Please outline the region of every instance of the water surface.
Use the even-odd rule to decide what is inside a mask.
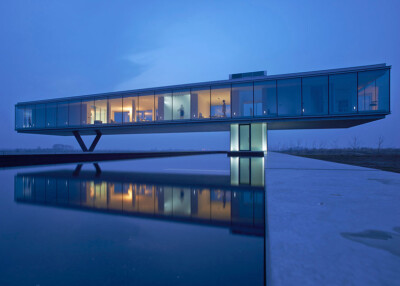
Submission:
[[[81,170],[74,165],[13,169],[0,171],[1,190],[0,195],[0,285],[207,285],[263,285],[265,280],[265,188],[259,181],[255,184],[245,178],[252,175],[244,173],[245,162],[232,169],[231,160],[224,155],[199,156],[100,163],[101,172],[90,165],[84,165]],[[230,170],[242,171],[237,180]]]

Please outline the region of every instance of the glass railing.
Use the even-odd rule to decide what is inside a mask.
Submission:
[[[141,124],[151,122],[215,120],[225,120],[243,118],[266,118],[347,115],[374,113],[389,113],[390,77],[390,68],[383,68],[374,70],[300,76],[292,76],[285,79],[270,79],[220,85],[207,85],[193,88],[136,93],[120,96],[116,95],[105,97],[94,96],[83,99],[65,100],[27,104],[17,104],[15,129],[32,129],[78,127],[89,126]]]

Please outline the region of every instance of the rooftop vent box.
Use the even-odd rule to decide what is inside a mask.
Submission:
[[[229,77],[230,80],[234,79],[249,78],[256,77],[260,77],[267,76],[267,71],[254,71],[256,72],[239,73],[234,74],[230,74]]]

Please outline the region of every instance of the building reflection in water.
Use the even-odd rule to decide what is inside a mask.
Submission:
[[[15,176],[15,202],[37,204],[89,210],[94,211],[154,218],[166,220],[213,225],[228,227],[232,233],[237,233],[251,235],[264,236],[265,222],[264,158],[231,158],[231,176],[210,175],[119,172],[112,171],[102,172],[81,171],[78,165],[78,171],[62,170],[31,173],[20,173]]]

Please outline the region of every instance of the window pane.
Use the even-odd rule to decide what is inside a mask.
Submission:
[[[378,71],[358,72],[358,110],[371,112],[376,111],[380,111],[389,112],[389,70],[376,70]]]
[[[267,81],[265,82],[254,82],[254,116],[277,116],[276,89],[276,81]]]
[[[172,120],[172,93],[170,92],[166,92],[162,93],[157,93],[155,96],[156,120]]]
[[[286,80],[278,80],[277,84],[278,104],[278,116],[301,116],[301,79],[288,79]]]
[[[122,124],[123,115],[122,108],[122,97],[118,97],[120,98],[110,98],[108,99],[109,107],[109,112],[108,123],[115,124]]]
[[[17,106],[16,109],[16,120],[15,125],[17,129],[19,128],[23,128],[24,126],[23,122],[24,120],[23,121],[24,111],[24,106]]]
[[[95,100],[95,119],[94,124],[104,124],[108,122],[108,109],[109,111],[108,104],[108,100],[106,99],[101,99],[99,100]]]
[[[265,173],[264,164],[264,158],[260,157],[261,158],[256,157],[252,157],[251,160],[250,164],[251,174],[251,185],[254,186],[264,186],[264,171]]]
[[[94,124],[95,117],[94,106],[94,101],[93,99],[91,100],[83,100],[82,103],[82,110],[81,114],[82,118],[82,125],[89,125]]]
[[[196,207],[194,208],[198,211],[192,211],[192,217],[200,218],[209,220],[210,218],[211,213],[210,208],[210,190],[208,189],[196,189],[198,188],[194,189],[193,188],[192,205]]]
[[[253,83],[247,83],[243,84],[232,84],[232,117],[248,117],[253,116]]]
[[[69,125],[72,126],[76,126],[81,124],[81,102],[80,100],[78,101],[73,101],[69,102]]]
[[[154,97],[153,93],[150,95],[141,95],[137,98],[139,98],[139,107],[137,113],[137,120],[140,121],[153,121],[154,119]]]
[[[129,123],[136,122],[137,120],[138,101],[138,97],[136,96],[131,96],[129,97],[124,97],[123,100],[123,113],[122,115],[124,124],[125,123]]]
[[[239,151],[239,125],[237,124],[231,124],[230,127],[230,151]]]
[[[45,126],[45,122],[46,108],[45,104],[37,104],[35,110],[36,108],[36,127],[39,128],[44,128]]]
[[[239,150],[242,151],[249,151],[250,149],[250,129],[250,125],[239,125],[239,137],[240,135],[239,142]]]
[[[216,189],[211,191],[210,199],[211,203],[211,221],[226,220],[230,220],[231,218],[231,191],[224,191]]]
[[[308,77],[302,79],[302,87],[303,105],[302,109],[304,115],[317,115],[328,114],[328,76],[320,76],[316,77]]]
[[[211,90],[211,118],[230,118],[231,116],[231,110],[230,95],[231,89],[229,85],[225,85],[227,86],[222,86],[212,87]]]
[[[57,104],[55,103],[48,103],[50,104],[46,104],[46,127],[54,127],[56,126],[57,118]]]
[[[68,126],[68,102],[62,102],[57,104],[57,126],[61,127],[64,126]]]
[[[266,123],[252,123],[251,126],[251,151],[266,151]]]
[[[246,158],[240,157],[239,160],[239,184],[250,184],[250,158]]]
[[[186,90],[183,90],[179,91],[174,91],[173,94],[173,120],[188,119],[190,119],[190,91]]]
[[[334,114],[351,113],[355,113],[357,110],[356,104],[357,104],[357,73],[350,73],[346,74],[333,75],[329,76],[329,86],[330,108],[330,113]]]
[[[191,90],[191,119],[201,119],[210,118],[210,89],[211,88],[207,87],[206,88],[202,88],[194,89]]]
[[[35,106],[33,105],[28,105],[26,106],[25,106],[23,114],[23,127],[26,128],[34,128],[35,126]]]

